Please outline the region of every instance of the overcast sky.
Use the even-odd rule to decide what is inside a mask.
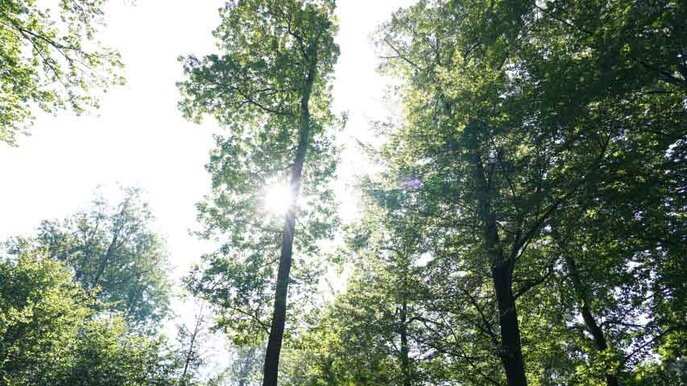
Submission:
[[[119,50],[126,65],[128,85],[110,90],[103,100],[101,110],[77,118],[68,113],[60,113],[57,117],[40,115],[29,137],[19,137],[17,149],[0,143],[0,240],[12,235],[31,233],[42,219],[62,218],[89,204],[96,186],[102,185],[106,194],[117,190],[117,185],[142,187],[157,219],[156,228],[167,240],[167,247],[176,276],[183,275],[203,251],[203,247],[188,231],[195,227],[195,205],[209,189],[209,177],[204,168],[212,144],[211,133],[222,131],[209,119],[201,126],[185,121],[176,108],[179,94],[174,83],[183,78],[177,56],[190,53],[203,54],[215,49],[211,32],[218,23],[218,9],[224,1],[210,0],[138,0],[134,7],[124,0],[111,0],[106,12],[107,25],[102,35],[102,42]],[[388,114],[383,105],[383,80],[376,72],[377,61],[370,39],[371,32],[397,8],[410,0],[338,0],[340,29],[337,41],[341,48],[334,89],[336,110],[349,113],[348,125],[342,134],[343,142],[350,145],[352,138],[367,138],[370,120],[383,118]],[[345,198],[350,194],[342,188],[350,184],[355,170],[364,169],[350,160],[358,159],[355,146],[347,146],[340,169],[339,193],[344,203],[344,216],[354,209],[355,202]]]

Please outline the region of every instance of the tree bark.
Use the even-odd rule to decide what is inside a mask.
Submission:
[[[265,357],[263,379],[262,386],[276,386],[278,382],[278,367],[285,325],[288,288],[292,258],[293,246],[296,218],[296,207],[301,185],[303,168],[311,134],[310,129],[311,125],[309,107],[309,102],[316,73],[317,60],[316,53],[316,47],[312,46],[309,51],[310,55],[309,66],[302,93],[300,111],[301,118],[299,134],[299,139],[292,171],[290,186],[292,193],[292,201],[287,211],[283,230],[281,252],[279,263],[272,321]]]
[[[500,335],[501,340],[500,345],[499,355],[505,370],[508,386],[526,386],[527,382],[521,346],[521,341],[516,309],[515,299],[512,290],[512,277],[514,265],[514,261],[506,257],[503,250],[498,232],[496,217],[493,212],[491,200],[493,192],[487,179],[478,149],[474,149],[474,153],[472,157],[473,169],[476,185],[477,201],[479,215],[483,224],[483,231],[486,253],[491,263],[491,274],[499,313]]]

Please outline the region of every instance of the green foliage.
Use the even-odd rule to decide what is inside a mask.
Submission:
[[[169,385],[174,383],[174,367],[163,340],[131,335],[122,318],[116,316],[108,317],[95,314],[93,304],[97,302],[73,280],[70,270],[62,263],[39,254],[21,254],[18,258],[0,261],[0,383],[10,386],[47,385],[94,385],[103,386],[126,385]]]
[[[680,2],[593,1],[535,2],[427,1],[399,10],[381,30],[378,41],[386,59],[383,70],[403,81],[399,91],[405,112],[403,126],[388,133],[388,143],[379,156],[388,168],[370,192],[396,211],[385,214],[380,229],[395,230],[401,239],[416,237],[421,248],[399,254],[409,260],[418,252],[424,257],[415,292],[411,340],[425,357],[415,358],[416,374],[435,384],[504,384],[510,359],[522,346],[528,385],[660,384],[678,383],[684,359],[685,304],[684,281],[685,154],[687,65],[684,52],[686,7]],[[323,317],[303,355],[313,364],[295,373],[323,384],[332,373],[340,384],[370,382],[356,376],[393,355],[385,350],[394,330],[385,322],[399,300],[388,289],[404,270],[386,270],[385,251],[373,249],[377,241],[359,236],[356,243],[372,250],[369,265],[352,277],[347,293],[333,304],[337,317]],[[504,315],[516,313],[496,287],[503,284],[517,306],[515,325],[504,325]],[[396,369],[378,367],[371,373],[400,375]],[[389,377],[376,383],[398,384]],[[508,373],[509,382],[524,384]]]
[[[179,84],[183,97],[180,108],[189,119],[198,120],[209,114],[225,127],[227,133],[216,138],[217,145],[207,166],[212,178],[212,194],[198,206],[205,228],[199,235],[222,243],[218,251],[205,257],[203,266],[196,269],[190,280],[191,289],[219,307],[218,326],[229,331],[235,342],[251,346],[262,341],[269,326],[270,311],[274,297],[276,269],[279,261],[284,217],[270,212],[265,208],[266,191],[273,185],[286,185],[300,151],[303,168],[301,204],[297,207],[298,229],[295,237],[294,270],[291,282],[297,286],[294,301],[304,298],[319,272],[316,256],[319,240],[331,237],[333,228],[337,223],[333,201],[334,197],[330,182],[335,172],[336,153],[331,128],[337,122],[330,112],[330,83],[338,49],[334,42],[333,1],[230,1],[220,10],[222,21],[214,34],[219,42],[220,53],[200,57],[190,56],[182,59],[188,79]],[[288,187],[296,197],[300,190],[294,186]]]
[[[46,384],[47,380],[59,378],[64,368],[71,365],[74,344],[82,324],[91,313],[87,305],[92,302],[78,285],[72,281],[68,270],[58,262],[38,257],[20,256],[15,263],[4,261],[0,264],[0,334],[2,341],[0,353],[0,367],[3,384],[15,385]]]
[[[74,271],[74,280],[78,282],[98,300],[98,307],[122,314],[132,328],[154,328],[167,315],[170,284],[167,277],[166,258],[161,239],[151,228],[153,218],[146,203],[141,201],[140,192],[135,189],[126,189],[121,201],[113,206],[101,198],[95,199],[91,208],[80,212],[63,221],[45,221],[41,224],[35,237],[25,239],[19,238],[10,243],[10,251],[18,255],[32,250],[43,251],[52,259],[62,262]]]
[[[324,273],[322,241],[333,238],[337,223],[332,186],[337,158],[333,129],[341,123],[331,112],[331,83],[338,54],[334,0],[229,0],[220,11],[217,53],[180,58],[187,79],[178,85],[183,97],[179,107],[185,117],[196,122],[209,116],[227,130],[217,138],[207,166],[213,189],[199,206],[200,237],[219,244],[188,277],[186,285],[216,311],[215,328],[226,332],[238,348],[229,367],[207,383],[248,385],[257,381],[273,303],[277,324],[283,322],[287,283],[291,285],[281,380],[286,385],[581,385],[687,385],[687,22],[685,1],[587,0],[527,1],[423,0],[395,12],[376,38],[384,59],[381,70],[400,81],[397,93],[403,108],[402,124],[385,132],[387,142],[376,156],[385,169],[361,184],[365,194],[363,219],[351,229],[344,249],[347,287],[327,305],[312,297]],[[62,222],[43,222],[36,237],[10,242],[11,256],[0,263],[0,382],[4,385],[192,385],[200,363],[202,312],[193,328],[180,331],[181,349],[170,350],[163,338],[145,338],[167,314],[169,290],[161,239],[150,230],[151,214],[133,189],[114,207],[98,198],[93,207]],[[11,143],[20,124],[30,119],[30,108],[81,110],[95,102],[88,90],[119,82],[117,53],[101,49],[93,42],[104,1],[58,1],[59,24],[33,0],[11,0],[0,4],[0,140]],[[270,187],[282,185],[294,196],[283,200],[283,214],[269,211]],[[294,273],[277,273],[277,267],[289,266],[295,228]]]
[[[65,108],[79,113],[90,107],[97,107],[97,98],[94,91],[106,89],[110,84],[123,84],[123,79],[119,72],[122,65],[117,52],[100,46],[96,39],[98,28],[103,24],[102,17],[105,0],[58,0],[51,9],[46,3],[34,0],[4,0],[0,5],[0,91],[0,142],[14,144],[16,132],[23,132],[33,117],[35,107],[51,113]]]
[[[377,193],[367,198],[365,218],[351,233],[348,243],[348,263],[355,267],[350,277],[345,292],[338,295],[332,304],[326,306],[315,318],[315,326],[295,342],[293,351],[286,361],[287,385],[330,385],[403,385],[437,381],[425,371],[431,362],[432,349],[424,344],[417,333],[422,327],[421,303],[423,294],[421,283],[423,268],[421,261],[423,247],[419,233],[408,223],[401,205],[406,196],[402,191],[384,195]]]

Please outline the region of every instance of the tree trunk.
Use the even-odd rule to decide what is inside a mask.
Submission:
[[[292,200],[286,215],[283,231],[281,251],[277,279],[273,315],[264,364],[263,386],[276,386],[278,381],[278,366],[285,325],[288,287],[291,266],[296,217],[296,207],[301,185],[303,167],[310,137],[310,121],[309,102],[316,71],[317,61],[315,47],[311,47],[310,52],[311,56],[302,94],[300,107],[301,119],[299,134],[299,140],[291,175],[290,187],[292,191]]]
[[[120,212],[116,215],[120,218],[115,220],[115,226],[113,230],[113,237],[105,253],[101,258],[99,265],[92,282],[90,284],[90,289],[94,288],[98,285],[103,274],[108,265],[117,245],[118,239],[126,221],[125,215],[131,201],[131,197],[129,195],[121,205]],[[122,224],[117,224],[116,221],[122,221]]]
[[[403,386],[411,386],[412,382],[409,355],[409,349],[407,333],[407,303],[404,299],[400,312],[400,336],[401,340],[400,349],[400,356],[402,369],[403,382]]]
[[[587,329],[591,333],[594,344],[598,351],[602,352],[608,349],[608,345],[602,330],[591,311],[590,304],[590,297],[582,283],[575,260],[570,255],[566,254],[564,258],[568,269],[569,275],[579,302],[580,310]],[[620,386],[616,375],[610,372],[605,375],[606,386]]]
[[[189,382],[187,377],[189,368],[195,352],[195,345],[198,334],[200,329],[203,322],[203,316],[204,302],[202,302],[198,314],[195,321],[194,327],[184,361],[184,367],[181,376],[181,385],[185,385]]]
[[[491,272],[498,304],[501,342],[500,356],[506,372],[508,386],[526,386],[527,382],[524,365],[524,360],[522,355],[520,334],[515,302],[512,290],[512,267],[508,264],[497,264],[492,267]]]
[[[474,176],[476,181],[476,190],[479,215],[483,224],[483,235],[485,239],[485,249],[491,265],[491,273],[498,307],[499,315],[501,345],[499,355],[505,370],[508,386],[527,386],[527,381],[521,347],[521,340],[514,296],[512,290],[512,277],[514,262],[505,256],[499,237],[496,218],[492,208],[491,200],[493,193],[485,174],[479,150],[475,149],[472,158]]]

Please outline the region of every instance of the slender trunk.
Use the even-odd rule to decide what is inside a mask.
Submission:
[[[512,290],[512,268],[505,264],[501,264],[492,266],[492,276],[498,304],[501,342],[500,356],[506,372],[508,386],[526,386],[527,382],[524,365],[524,360],[522,355],[520,334],[515,302]]]
[[[527,381],[521,347],[521,340],[514,296],[512,290],[512,277],[514,262],[505,257],[498,232],[496,219],[491,206],[492,189],[489,185],[483,168],[482,160],[476,148],[472,159],[474,176],[476,181],[478,210],[483,224],[483,235],[485,239],[486,252],[491,264],[491,272],[499,314],[501,345],[499,355],[505,370],[508,386],[527,386]]]
[[[404,300],[400,312],[400,336],[401,340],[400,351],[401,367],[402,365],[403,385],[406,386],[411,386],[412,382],[411,377],[411,373],[409,355],[409,349],[407,333],[407,303],[405,299]]]
[[[182,386],[187,380],[187,375],[190,364],[194,354],[194,350],[195,342],[201,326],[203,322],[203,315],[204,303],[201,303],[201,306],[195,322],[194,329],[192,333],[191,338],[184,362],[184,367],[182,373],[181,378]]]
[[[608,345],[602,329],[595,319],[590,307],[590,297],[583,284],[575,261],[570,255],[566,254],[564,258],[566,263],[571,281],[579,302],[580,310],[587,329],[591,333],[594,344],[597,350],[601,352],[608,349]],[[618,386],[619,383],[616,375],[610,372],[605,375],[606,386]]]
[[[301,101],[301,120],[299,134],[299,140],[292,171],[290,186],[292,190],[292,201],[288,209],[283,230],[281,251],[277,279],[273,315],[264,364],[263,386],[276,386],[278,379],[278,369],[280,353],[285,325],[288,287],[291,266],[296,217],[296,206],[300,190],[303,166],[310,137],[310,121],[309,102],[316,71],[317,60],[315,47],[311,47],[311,54],[308,71],[305,81]]]

